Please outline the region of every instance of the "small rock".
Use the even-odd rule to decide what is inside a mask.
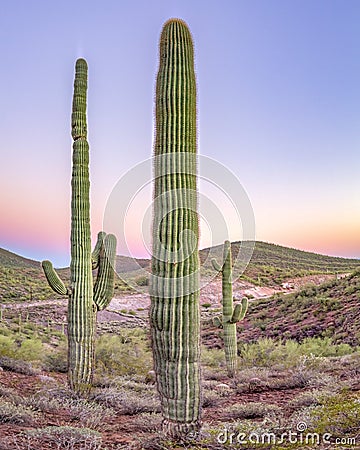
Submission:
[[[259,378],[255,377],[250,379],[249,378],[248,387],[249,391],[253,391],[254,392],[263,390],[266,386],[266,383]]]
[[[155,384],[156,382],[156,378],[155,371],[153,370],[149,370],[145,377],[145,383],[150,384]]]
[[[45,375],[38,375],[38,378],[43,382],[54,382],[56,381],[55,378]]]
[[[220,383],[216,385],[215,388],[216,389],[220,390],[224,390],[231,389],[229,385],[224,383]]]

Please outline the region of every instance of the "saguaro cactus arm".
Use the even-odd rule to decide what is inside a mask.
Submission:
[[[246,297],[242,297],[241,303],[236,303],[233,312],[231,319],[228,321],[231,323],[236,323],[244,319],[245,316],[247,311],[248,305],[248,300]]]
[[[99,257],[101,249],[103,245],[103,241],[106,235],[106,233],[102,231],[101,230],[98,234],[96,244],[92,254],[92,269],[94,269],[98,268],[100,259]]]
[[[116,237],[111,234],[105,236],[101,247],[99,253],[98,273],[94,287],[94,295],[93,299],[96,305],[98,310],[102,310],[106,308],[110,302],[113,296],[114,290],[115,261],[116,257]]]
[[[223,328],[223,325],[222,320],[219,316],[215,316],[212,320],[212,322],[214,326],[219,328]]]
[[[68,290],[63,282],[55,271],[51,262],[47,260],[41,262],[41,264],[48,283],[53,290],[57,293],[61,295],[67,295],[69,291]]]
[[[223,265],[221,265],[217,262],[215,258],[212,258],[211,261],[212,264],[214,269],[218,272],[221,272],[223,268]]]

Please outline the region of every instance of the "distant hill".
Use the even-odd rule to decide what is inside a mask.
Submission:
[[[3,249],[0,248],[0,266],[3,267],[8,267],[29,268],[29,267],[38,268],[39,266],[39,262],[34,260],[28,259],[11,252],[7,250]]]
[[[131,257],[118,255],[116,258],[116,269],[117,273],[126,273],[136,271],[142,268],[146,268],[144,269],[150,268],[150,260],[148,259],[136,259]]]
[[[262,242],[232,242],[232,249],[234,260],[241,246],[241,255],[249,255],[252,248],[254,249],[250,262],[242,276],[243,279],[257,285],[278,285],[290,278],[305,276],[310,274],[333,273],[348,273],[360,267],[360,260],[326,256]],[[43,299],[57,296],[48,286],[38,261],[34,261],[20,256],[7,250],[0,249],[0,301]],[[146,285],[146,277],[150,268],[150,259],[136,259],[125,256],[117,256],[116,268],[122,279],[138,280],[142,285]],[[200,255],[203,276],[215,274],[211,264],[211,256],[221,262],[222,254],[222,244],[214,247],[201,250]],[[119,279],[116,281],[118,292],[129,289],[123,280]],[[59,270],[61,277],[65,280],[69,280],[69,268]],[[237,262],[237,266],[241,266],[242,262],[241,257]]]
[[[360,270],[358,269],[349,276],[339,279],[334,278],[319,286],[311,285],[305,286],[297,292],[289,294],[277,294],[269,298],[250,301],[248,312],[245,318],[238,326],[240,342],[253,342],[261,338],[292,339],[300,341],[308,337],[330,337],[334,343],[345,343],[355,346],[360,346]]]
[[[242,266],[245,258],[250,256],[252,249],[253,251],[250,262],[242,276],[244,280],[249,281],[256,285],[268,286],[271,285],[278,285],[291,278],[301,277],[309,275],[328,273],[348,273],[360,267],[360,259],[352,259],[328,256],[286,247],[269,243],[258,241],[232,242],[232,254],[238,268]],[[205,270],[212,271],[211,263],[209,255],[221,262],[222,256],[223,246],[219,245],[209,249],[205,249],[200,252],[200,257]],[[238,259],[236,255],[241,255]]]

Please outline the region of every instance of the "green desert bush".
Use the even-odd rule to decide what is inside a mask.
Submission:
[[[14,357],[16,352],[16,344],[14,339],[12,336],[4,335],[0,335],[0,357]]]
[[[41,362],[44,358],[45,354],[47,353],[43,344],[41,340],[37,338],[29,338],[31,339],[26,339],[22,341],[20,346],[17,350],[16,355],[17,359],[34,362],[39,361]]]
[[[67,359],[68,355],[67,350],[67,345],[65,342],[61,342],[59,346],[45,356],[43,364],[44,369],[51,372],[55,372],[66,373],[68,368],[68,363]]]
[[[331,337],[320,338],[317,337],[313,338],[307,338],[302,342],[301,347],[301,355],[312,355],[325,357],[334,356],[342,356],[350,354],[356,350],[349,345],[344,343],[340,344],[333,344]]]
[[[225,358],[224,351],[221,349],[209,349],[205,346],[203,344],[201,352],[201,361],[202,365],[208,367],[213,368],[217,368],[217,369],[225,366]]]
[[[135,279],[135,283],[139,286],[148,286],[149,284],[149,276],[147,275],[142,275]]]
[[[360,398],[359,394],[351,394],[345,391],[331,397],[327,396],[323,399],[320,398],[320,405],[316,407],[312,410],[311,417],[313,427],[315,431],[322,434],[327,433],[331,433],[333,437],[357,436],[359,432],[360,416]]]
[[[347,344],[334,344],[330,337],[324,338],[307,338],[301,343],[292,340],[282,341],[278,341],[268,338],[259,339],[256,343],[245,343],[240,346],[240,352],[241,364],[246,367],[250,367],[254,366],[261,367],[272,367],[281,366],[287,368],[296,367],[304,356],[315,357],[343,356],[353,353],[356,349]],[[321,362],[319,359],[317,362]]]
[[[152,359],[150,346],[144,330],[138,329],[125,330],[121,335],[104,334],[98,339],[96,345],[96,365],[97,371],[103,374],[106,373],[112,375],[139,374],[145,375],[148,371],[152,369]]]

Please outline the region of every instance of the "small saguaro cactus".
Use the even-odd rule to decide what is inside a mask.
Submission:
[[[71,245],[70,286],[66,287],[55,271],[50,261],[43,261],[42,266],[46,277],[51,288],[60,295],[68,295],[68,376],[71,389],[80,395],[85,395],[89,392],[92,382],[94,362],[94,339],[97,310],[104,309],[109,303],[113,295],[114,285],[114,269],[116,250],[116,239],[114,235],[107,235],[103,232],[99,232],[97,242],[93,254],[91,251],[89,182],[89,146],[87,140],[86,103],[87,81],[87,62],[83,59],[76,60],[72,116],[73,158],[71,185],[72,189],[71,212]],[[92,270],[98,268],[96,283],[93,285]]]
[[[196,122],[196,87],[193,44],[190,32],[184,21],[172,18],[163,25],[160,41],[160,58],[156,86],[156,135],[154,147],[154,184],[152,272],[150,280],[150,292],[151,298],[150,319],[154,366],[163,415],[163,430],[166,435],[176,440],[185,441],[198,435],[201,424],[200,345],[199,284],[199,264],[198,244],[199,236],[196,151],[197,147]]]
[[[237,366],[237,344],[236,323],[243,319],[247,311],[248,301],[246,297],[242,298],[241,303],[236,303],[234,308],[232,281],[232,262],[231,245],[229,241],[225,241],[223,253],[223,264],[220,266],[215,259],[212,259],[213,268],[217,271],[222,272],[222,321],[217,316],[214,320],[214,324],[217,326],[222,326],[224,335],[224,346],[226,363],[227,367],[228,375],[232,377],[236,374]]]

